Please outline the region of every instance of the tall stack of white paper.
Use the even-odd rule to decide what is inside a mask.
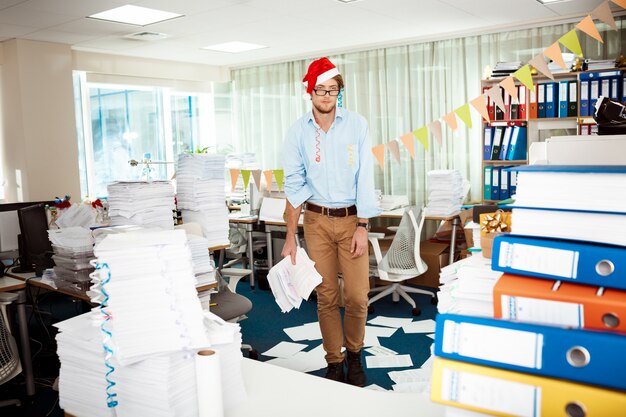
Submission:
[[[439,281],[443,284],[438,295],[438,312],[443,313],[451,313],[475,316],[493,317],[493,288],[502,272],[491,270],[491,260],[478,255],[474,255],[442,268]]]
[[[428,216],[448,216],[459,212],[461,208],[464,196],[463,191],[463,178],[458,170],[435,170],[427,172],[428,194],[428,202],[425,209]]]
[[[193,268],[193,271],[196,276],[200,274],[210,273],[214,274],[215,268],[208,249],[209,247],[209,243],[207,239],[201,236],[191,234],[187,234],[188,244],[191,252]]]
[[[225,159],[223,155],[203,154],[179,154],[177,164],[176,184],[177,192],[177,203],[185,223],[193,222],[198,223],[202,226],[203,234],[208,240],[209,246],[218,246],[228,244],[228,210],[225,203],[226,199],[224,187],[225,181],[224,173]]]
[[[140,181],[133,182],[116,182],[108,185],[109,213],[112,225],[138,225],[146,227],[155,227],[163,229],[173,229],[174,225],[173,217],[174,203],[174,189],[170,181],[154,181],[150,182]]]

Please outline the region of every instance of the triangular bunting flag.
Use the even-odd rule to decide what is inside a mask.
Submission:
[[[526,64],[512,74],[516,78],[521,82],[527,87],[529,91],[534,91],[534,88],[530,66]]]
[[[264,170],[263,173],[265,178],[267,189],[271,191],[272,181],[272,170]]]
[[[515,81],[512,76],[509,76],[499,83],[499,85],[507,91],[514,101],[519,102],[518,94],[518,90],[515,84]]]
[[[454,133],[458,128],[458,126],[455,113],[454,112],[451,112],[441,117]]]
[[[274,178],[275,176],[278,188],[279,191],[282,191],[283,187],[284,177],[284,170],[282,169],[275,169],[274,171],[273,169]]]
[[[459,117],[466,125],[467,127],[471,129],[472,128],[472,124],[470,112],[469,105],[470,104],[466,103],[465,104],[458,108],[454,110],[454,114],[455,112]]]
[[[404,146],[408,151],[412,159],[414,159],[415,155],[414,148],[414,137],[412,133],[407,133],[409,134],[402,135],[400,138]]]
[[[476,109],[487,122],[490,122],[487,106],[486,106],[484,94],[481,94],[481,95],[471,100],[470,99],[470,104]]]
[[[428,127],[424,126],[418,129],[417,129],[412,132],[413,134],[422,145],[425,149],[427,152],[428,150]]]
[[[253,170],[251,171],[256,187],[259,192],[261,191],[261,178],[262,172],[259,168],[258,170]]]
[[[499,85],[496,85],[486,90],[486,94],[496,106],[497,106],[504,112],[506,112],[502,94],[502,90],[501,90]]]
[[[572,29],[571,31],[559,38],[559,42],[575,54],[581,57],[583,56],[582,50],[575,29]]]
[[[600,43],[604,43],[602,38],[592,18],[589,15],[576,25],[576,28],[582,31],[588,35],[599,41]]]
[[[383,143],[372,148],[372,152],[376,158],[377,161],[381,169],[384,169],[385,157],[385,147]]]
[[[388,142],[387,146],[394,159],[395,159],[398,164],[400,164],[400,154],[399,145],[398,141],[394,139]]]
[[[244,190],[247,190],[248,188],[250,177],[251,171],[249,170],[241,170],[241,172],[243,180]]]
[[[545,61],[545,57],[544,57],[543,53],[539,53],[529,61],[528,60],[529,64],[536,68],[536,69],[547,77],[554,81],[554,77],[549,69],[548,65]]]
[[[591,16],[600,20],[608,25],[613,29],[617,31],[618,30],[607,0],[602,3],[598,6],[591,12]]]
[[[612,2],[625,9],[626,9],[626,0],[611,0]]]
[[[230,172],[231,178],[231,182],[232,188],[231,186],[231,191],[234,191],[239,175],[240,171],[239,169],[232,169],[231,167]]]
[[[560,49],[559,42],[554,42],[550,47],[546,48],[543,52],[544,55],[549,58],[563,69],[568,69],[565,63]]]
[[[431,122],[428,126],[439,145],[441,146],[442,140],[442,129],[441,124],[439,120],[434,120],[436,121]]]

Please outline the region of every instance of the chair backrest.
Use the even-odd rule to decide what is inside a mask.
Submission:
[[[380,265],[380,270],[393,274],[410,275],[417,276],[422,274],[427,271],[427,266],[420,257],[420,245],[421,233],[424,222],[424,210],[416,207],[410,207],[404,214],[395,236],[388,251],[382,259]]]
[[[4,305],[0,305],[0,385],[8,381],[17,375],[21,370],[19,356],[17,346],[13,337],[9,331],[7,318]]]

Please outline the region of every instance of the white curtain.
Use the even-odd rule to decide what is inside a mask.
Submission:
[[[452,39],[329,56],[343,75],[346,86],[343,107],[361,113],[369,122],[372,145],[388,142],[442,117],[480,94],[480,83],[486,65],[494,66],[497,61],[521,61],[525,63],[572,29],[575,24],[561,24],[539,28]],[[264,169],[280,168],[284,135],[291,124],[310,108],[310,101],[305,98],[301,80],[311,60],[300,60],[285,63],[233,70],[234,91],[235,147],[237,151],[255,152]],[[407,194],[413,204],[424,205],[426,197],[426,172],[435,169],[458,169],[471,184],[470,201],[480,201],[482,188],[481,179],[481,117],[471,109],[473,128],[469,129],[458,119],[459,128],[455,134],[442,122],[443,139],[440,146],[430,134],[428,152],[416,140],[414,161],[400,143],[401,163],[397,163],[387,151],[384,171],[376,167],[376,186],[386,194]],[[586,58],[614,58],[619,56],[624,35],[622,20],[617,18],[619,33],[602,24],[597,24],[605,43],[603,44],[577,31]]]

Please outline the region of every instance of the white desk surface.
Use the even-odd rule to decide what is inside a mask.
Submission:
[[[0,292],[5,291],[11,291],[15,290],[24,289],[25,285],[24,281],[8,276],[3,276],[5,277],[0,277]]]
[[[246,417],[257,416],[290,417],[350,416],[369,417],[400,416],[404,417],[415,416],[433,417],[444,416],[444,406],[430,401],[429,396],[421,394],[382,392],[361,388],[311,375],[244,358],[242,362],[242,373],[248,396],[247,401],[225,412],[225,417]]]

